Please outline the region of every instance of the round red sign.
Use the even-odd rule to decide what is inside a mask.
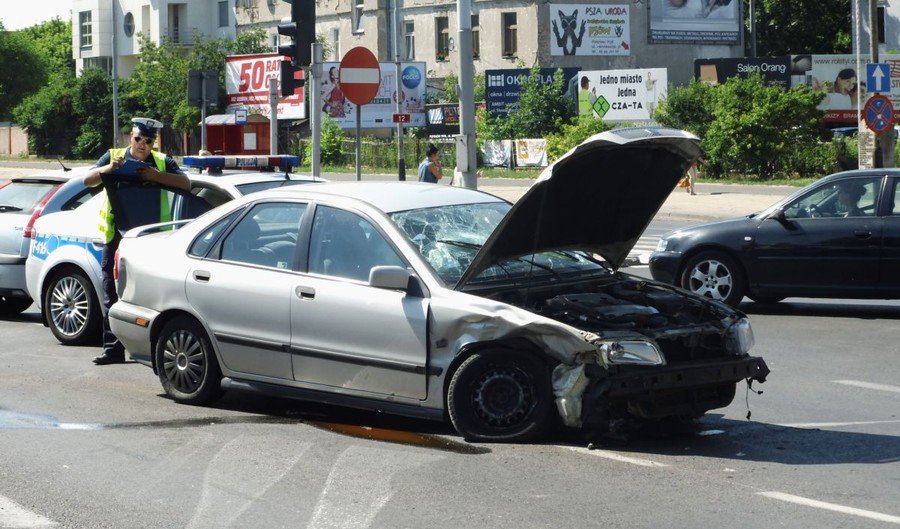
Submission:
[[[339,78],[340,87],[346,98],[357,105],[369,104],[377,93],[380,86],[381,78],[379,63],[376,57],[369,49],[362,47],[354,47],[346,53],[340,63]]]

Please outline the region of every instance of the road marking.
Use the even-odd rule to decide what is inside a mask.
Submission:
[[[858,387],[866,389],[872,389],[876,390],[900,393],[900,386],[887,385],[883,384],[871,383],[862,381],[848,380],[836,380],[831,382],[845,385]]]
[[[564,447],[576,452],[603,458],[626,463],[647,467],[668,467],[669,465],[657,462],[647,459],[625,456],[614,452],[598,449],[591,449],[580,447]]]
[[[56,526],[57,523],[33,512],[28,510],[4,496],[0,495],[0,528],[35,528]]]
[[[847,514],[853,515],[889,523],[900,524],[900,516],[896,516],[830,503],[820,501],[793,495],[775,491],[757,492],[757,494],[769,498],[811,507]]]
[[[828,428],[833,427],[856,426],[890,424],[900,423],[900,420],[885,420],[883,421],[868,421],[846,422],[833,422],[811,423],[799,423],[779,424],[779,426],[794,428]]]

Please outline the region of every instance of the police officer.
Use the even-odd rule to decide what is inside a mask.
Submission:
[[[128,147],[111,149],[98,160],[94,167],[83,179],[84,184],[90,188],[102,184],[101,176],[113,173],[129,159],[145,162],[149,165],[138,168],[138,176],[147,181],[157,183],[163,186],[190,191],[190,182],[173,158],[162,153],[152,150],[159,129],[164,126],[161,122],[146,118],[132,118],[133,127]],[[112,333],[109,326],[108,317],[109,307],[118,300],[113,275],[114,256],[121,238],[121,234],[115,224],[109,200],[101,207],[99,228],[105,243],[101,263],[105,313],[103,321],[103,353],[92,361],[98,365],[125,362],[124,347]],[[160,222],[168,221],[168,196],[165,190],[160,190]]]

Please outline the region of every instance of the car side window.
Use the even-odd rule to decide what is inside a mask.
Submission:
[[[891,215],[896,216],[900,215],[900,178],[893,178],[894,185],[893,196],[891,212]]]
[[[203,199],[213,207],[216,207],[229,201],[233,198],[228,193],[220,189],[194,184],[191,189],[191,193],[197,197]]]
[[[189,250],[189,255],[197,257],[204,257],[209,251],[224,231],[239,214],[241,210],[238,210],[215,223],[200,235],[192,244]]]
[[[97,186],[95,187],[87,187],[65,202],[60,209],[62,211],[70,211],[76,209],[86,202],[91,198],[103,190],[103,186]]]
[[[298,238],[300,222],[307,207],[305,203],[265,203],[254,206],[223,239],[221,260],[252,264],[283,269],[291,269]]]
[[[316,210],[310,240],[309,272],[361,281],[368,282],[370,270],[376,266],[407,266],[394,249],[368,220],[352,212],[320,205]]]
[[[786,206],[783,211],[786,219],[818,218],[861,217],[871,217],[876,215],[881,188],[881,176],[845,179],[822,185]]]

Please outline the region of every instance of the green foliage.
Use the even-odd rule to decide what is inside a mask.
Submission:
[[[336,165],[344,163],[344,159],[342,142],[344,137],[343,132],[337,122],[324,114],[321,125],[320,148],[321,149],[320,162],[324,165]],[[312,142],[306,142],[304,146],[304,160],[312,160]]]
[[[513,139],[513,132],[510,127],[510,120],[501,117],[492,118],[487,110],[483,108],[476,108],[476,137],[480,140],[490,140]]]
[[[614,125],[597,119],[583,117],[573,124],[563,124],[558,133],[550,133],[547,137],[547,148],[548,160],[552,162],[579,144],[592,135],[612,129]]]
[[[250,29],[244,30],[238,33],[234,41],[225,41],[231,42],[229,54],[237,55],[267,53],[270,51],[268,45],[268,37],[266,31],[261,27],[257,26]]]
[[[29,148],[32,153],[65,155],[70,152],[78,131],[72,124],[77,123],[73,106],[73,98],[76,80],[72,77],[55,76],[52,81],[22,101],[13,111],[14,119],[28,132]]]
[[[48,74],[60,73],[75,76],[75,62],[72,52],[72,29],[70,20],[63,21],[58,18],[54,18],[48,21],[26,28],[20,31],[32,44],[38,55],[44,59]]]
[[[485,74],[482,70],[482,72],[475,74],[473,82],[474,84],[474,101],[485,101],[486,95],[486,85]]]
[[[0,120],[9,120],[13,114],[13,109],[28,96],[38,91],[46,82],[48,77],[45,59],[40,55],[41,51],[31,38],[21,32],[6,32],[0,26]]]
[[[692,79],[687,86],[669,86],[667,98],[661,101],[654,114],[653,118],[659,123],[668,127],[690,131],[700,137],[704,137],[713,119],[714,100],[715,86],[710,84]]]
[[[112,98],[112,78],[103,71],[97,68],[88,68],[83,71],[81,76],[77,79],[73,95],[73,112],[76,118],[76,122],[80,124],[78,137],[73,148],[73,154],[80,158],[97,158],[110,146],[113,135]]]
[[[794,54],[818,54],[851,53],[851,0],[755,0],[757,20],[757,56],[766,57]],[[748,0],[744,0],[745,18],[749,12]],[[864,10],[869,5],[867,1],[862,3]],[[749,39],[745,39],[745,44],[749,46]]]
[[[549,134],[557,131],[563,124],[570,123],[575,115],[575,106],[573,100],[566,92],[566,84],[561,69],[557,69],[553,76],[553,82],[548,84],[541,83],[539,66],[534,66],[530,75],[522,78],[519,108],[509,114],[507,127],[511,137],[520,138],[542,138]]]
[[[443,86],[444,92],[441,102],[451,103],[455,103],[459,102],[458,86],[459,80],[457,75],[451,73],[445,77]]]

